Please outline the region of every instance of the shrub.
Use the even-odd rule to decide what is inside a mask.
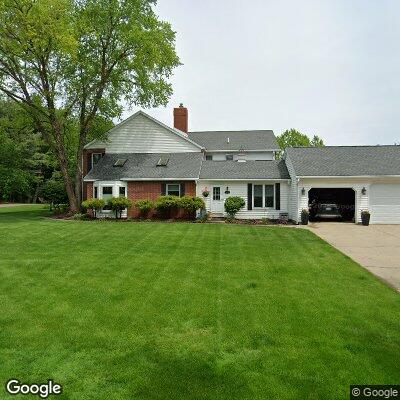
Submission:
[[[141,216],[146,217],[150,211],[154,206],[154,204],[152,201],[148,200],[138,200],[135,205],[138,209],[140,212]]]
[[[92,210],[94,218],[95,217],[96,219],[97,212],[104,208],[105,204],[105,201],[101,199],[97,199],[93,198],[82,202],[82,208],[86,210]]]
[[[51,207],[56,206],[67,203],[68,197],[66,192],[64,183],[62,181],[58,180],[51,179],[46,182],[43,186],[40,194],[43,199],[51,204]]]
[[[155,203],[155,207],[159,213],[165,217],[170,217],[171,211],[174,209],[179,208],[179,206],[180,198],[176,196],[166,195],[167,196],[162,196],[157,199]]]
[[[228,197],[225,201],[224,206],[225,210],[229,216],[231,218],[235,218],[236,213],[245,206],[245,202],[243,198],[238,196],[231,196],[233,197]]]
[[[129,199],[125,197],[114,197],[108,201],[108,206],[114,211],[116,219],[120,219],[122,215],[123,210],[129,208],[133,207],[133,202]]]
[[[76,220],[86,220],[88,216],[86,215],[88,214],[80,213],[76,213],[73,215],[73,219]]]
[[[197,210],[205,208],[205,204],[202,198],[196,197],[184,196],[179,199],[179,207],[182,208],[187,211],[187,212],[192,213],[196,212]]]

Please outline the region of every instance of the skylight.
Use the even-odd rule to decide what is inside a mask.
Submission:
[[[125,162],[126,164],[127,159],[117,159],[117,160],[114,164],[115,167],[120,167],[124,166]]]
[[[157,163],[156,166],[166,166],[168,164],[169,158],[170,157],[160,157],[160,158]]]

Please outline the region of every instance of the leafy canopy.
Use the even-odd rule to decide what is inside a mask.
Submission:
[[[79,207],[81,195],[82,169],[81,159],[84,145],[97,133],[92,129],[97,116],[106,119],[121,116],[121,101],[144,107],[165,105],[172,93],[172,87],[169,81],[173,69],[181,64],[175,50],[175,34],[169,23],[160,20],[153,10],[155,0],[0,0],[0,91],[29,112],[35,123],[37,131],[41,133],[58,161],[73,212]],[[72,160],[68,146],[72,143],[74,147]],[[71,119],[76,122],[76,129],[70,129]]]
[[[324,145],[323,140],[319,137],[315,135],[310,139],[307,135],[300,132],[295,129],[285,130],[281,135],[277,135],[277,140],[280,147],[283,150],[288,147],[323,147]]]

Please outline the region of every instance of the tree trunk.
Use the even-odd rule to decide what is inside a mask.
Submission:
[[[82,162],[84,143],[84,139],[81,134],[79,139],[79,143],[77,152],[76,157],[77,157],[76,162],[75,184],[75,196],[79,206],[81,205],[83,198],[82,188],[83,182],[83,169]]]
[[[74,185],[69,174],[68,167],[68,161],[65,152],[62,133],[61,131],[62,129],[58,121],[51,121],[53,122],[52,126],[54,130],[55,141],[55,145],[58,159],[60,166],[61,172],[63,177],[68,198],[70,207],[70,212],[73,213],[79,211],[80,203],[77,201],[74,189]]]

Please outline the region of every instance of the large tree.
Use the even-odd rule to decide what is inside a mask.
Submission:
[[[34,120],[36,127],[53,151],[58,161],[70,203],[71,211],[76,211],[80,207],[82,174],[81,161],[83,146],[87,143],[95,117],[112,118],[121,115],[121,100],[145,107],[166,104],[172,92],[169,78],[174,68],[180,64],[175,48],[175,34],[168,23],[159,20],[153,9],[156,1],[150,0],[0,0],[0,91],[28,111]],[[75,137],[76,149],[73,161],[68,156],[68,144],[71,139],[71,119],[78,121]]]
[[[323,147],[324,143],[322,139],[316,135],[311,138],[305,134],[300,132],[295,129],[291,129],[283,132],[282,134],[277,136],[277,140],[280,147],[283,150],[288,147]]]

